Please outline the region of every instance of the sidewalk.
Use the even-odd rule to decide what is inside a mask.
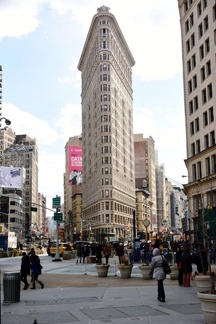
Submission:
[[[94,275],[53,274],[44,273],[41,278],[45,284],[45,289],[21,291],[20,303],[4,303],[2,296],[1,314],[1,324],[33,324],[36,319],[38,324],[57,324],[68,323],[91,324],[107,323],[120,324],[131,323],[136,324],[140,323],[157,324],[181,324],[185,322],[192,324],[199,324],[204,323],[204,318],[201,310],[201,306],[197,297],[197,288],[194,286],[187,288],[177,286],[177,281],[166,279],[164,283],[166,295],[166,302],[162,303],[157,300],[157,291],[155,279],[147,281],[141,278],[135,277],[128,279],[123,279],[117,276],[109,276],[105,278],[100,278]]]

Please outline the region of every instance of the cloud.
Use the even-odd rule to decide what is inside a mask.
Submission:
[[[46,3],[46,0],[21,0],[17,1],[9,0],[0,0],[0,41],[4,37],[19,37],[27,35],[37,29],[40,23],[38,16],[41,5]]]
[[[46,121],[40,119],[25,111],[23,111],[19,108],[12,104],[7,103],[3,103],[3,108],[6,113],[4,117],[8,118],[11,122],[11,129],[16,130],[16,134],[28,134],[31,138],[36,138],[39,145],[41,144],[46,145],[51,145],[57,141],[59,137],[57,132],[51,127],[49,125]]]
[[[60,76],[58,79],[59,83],[69,83],[71,84],[73,88],[81,89],[81,75],[77,68],[79,59],[75,57],[72,57],[72,62],[69,68],[69,71],[67,75]]]
[[[80,135],[82,131],[81,120],[81,105],[66,104],[65,106],[60,109],[60,113],[59,118],[55,121],[54,126],[60,129],[60,138],[64,141],[65,145],[69,138],[73,136]]]
[[[60,154],[54,154],[56,153],[51,154],[44,150],[42,150],[39,155],[39,159],[38,163],[39,167],[39,191],[43,193],[47,198],[47,206],[51,206],[52,204],[52,198],[58,195],[62,197],[62,203],[63,201],[63,175],[65,171],[64,169],[65,165],[64,155]],[[47,215],[51,215],[52,213],[47,211]]]
[[[145,1],[135,0],[124,1],[124,6],[121,0],[109,0],[107,4],[116,18],[134,57],[136,64],[133,69],[133,73],[139,76],[141,80],[162,80],[170,78],[182,71],[181,46],[180,29],[178,9],[177,1],[169,0],[164,1],[158,0]],[[41,10],[47,5],[58,15],[69,15],[72,21],[76,23],[76,27],[85,40],[93,15],[97,13],[97,8],[101,6],[101,0],[82,1],[78,0],[32,0],[6,1],[1,1],[0,8],[0,39],[5,36],[12,37],[20,37],[32,32],[38,28],[40,21],[39,15]],[[67,82],[71,79],[66,75],[59,78],[59,82]]]

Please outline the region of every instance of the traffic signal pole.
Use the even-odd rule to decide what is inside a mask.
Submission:
[[[60,206],[60,197],[56,196],[56,198],[53,198],[53,208],[57,209],[56,210],[56,213],[54,215],[54,220],[56,220],[56,249],[55,258],[51,261],[62,261],[61,257],[60,259],[59,250],[59,242],[58,227],[58,223],[59,219],[58,214]]]

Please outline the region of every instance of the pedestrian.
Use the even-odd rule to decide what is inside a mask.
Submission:
[[[90,248],[89,248],[88,244],[84,244],[82,253],[83,257],[83,263],[85,263],[85,259],[89,256],[90,252]]]
[[[36,282],[38,282],[43,290],[44,287],[44,285],[39,279],[38,281],[39,275],[43,272],[41,271],[42,267],[40,262],[40,258],[36,255],[35,251],[32,251],[31,260],[30,266],[32,271],[32,288],[30,289],[36,289]]]
[[[152,255],[153,255],[150,266],[150,270],[149,275],[152,276],[154,271],[155,271],[155,279],[157,280],[158,286],[158,295],[157,299],[162,302],[165,302],[165,293],[164,288],[163,281],[166,277],[166,275],[163,268],[163,257],[161,254],[159,249],[158,248],[154,248],[153,251]]]
[[[82,259],[83,251],[81,243],[78,243],[76,247],[77,253],[77,258],[76,262],[78,265],[78,261],[80,263],[82,263]]]
[[[24,284],[24,288],[22,289],[27,290],[29,286],[27,279],[28,274],[30,277],[30,259],[28,255],[27,256],[26,252],[24,252],[22,253],[21,264],[21,268],[20,272],[21,280]]]
[[[119,259],[119,264],[123,263],[124,251],[124,247],[123,243],[120,243],[118,246],[116,251]]]
[[[109,262],[109,258],[111,254],[111,250],[109,245],[107,244],[106,244],[103,249],[103,252],[106,262],[107,265]]]
[[[96,249],[96,256],[97,262],[98,264],[102,264],[102,251],[103,249],[101,244],[99,244],[101,243],[97,244]]]
[[[181,257],[182,268],[183,276],[183,287],[190,287],[190,279],[192,271],[192,265],[193,259],[190,253],[190,250],[188,246],[186,245],[184,245],[183,250]]]
[[[178,269],[178,280],[179,286],[183,286],[183,274],[182,265],[181,256],[183,251],[182,250],[182,245],[179,245],[179,246],[176,253],[176,261]]]

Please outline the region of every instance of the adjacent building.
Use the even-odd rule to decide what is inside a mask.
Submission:
[[[194,240],[202,240],[201,236],[202,228],[209,228],[209,238],[215,238],[216,232],[215,218],[216,198],[216,143],[215,139],[216,125],[216,80],[215,76],[216,64],[216,5],[215,1],[199,0],[178,0],[182,41],[183,76],[184,90],[185,114],[187,157],[185,161],[188,172],[188,183],[185,187],[185,191],[188,197],[188,206],[189,218],[193,220],[192,224],[193,228],[191,232],[194,236]]]
[[[78,67],[82,75],[82,120],[83,174],[83,197],[82,201],[83,209],[83,233],[87,233],[90,227],[94,236],[98,241],[106,237],[118,237],[124,234],[126,227],[133,222],[133,212],[135,208],[135,184],[134,161],[133,116],[132,68],[135,62],[130,50],[115,17],[105,5],[97,9],[97,14],[93,17],[80,59]]]

